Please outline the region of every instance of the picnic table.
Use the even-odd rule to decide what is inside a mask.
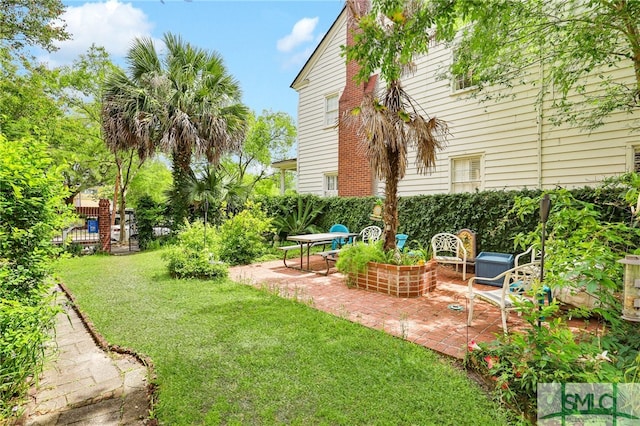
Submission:
[[[343,240],[347,241],[351,238],[357,237],[358,233],[342,232],[329,232],[327,233],[305,234],[288,236],[286,240],[297,242],[297,246],[288,246],[280,247],[280,249],[285,250],[285,266],[290,267],[290,266],[286,264],[286,252],[293,249],[300,249],[300,270],[311,272],[317,272],[310,269],[310,263],[309,259],[311,246],[323,243],[330,244],[335,238],[339,241]],[[306,246],[306,268],[304,268],[304,250]],[[332,250],[335,254],[339,250]]]

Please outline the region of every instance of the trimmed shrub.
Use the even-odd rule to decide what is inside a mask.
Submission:
[[[267,252],[269,246],[269,242],[268,238],[273,235],[274,229],[271,223],[273,219],[268,219],[265,213],[256,206],[250,205],[244,210],[225,222],[218,229],[219,255],[219,259],[232,265],[244,264],[248,264]]]
[[[225,278],[228,274],[228,269],[227,265],[218,261],[214,257],[214,251],[218,240],[213,229],[209,226],[205,227],[203,222],[197,221],[193,223],[186,223],[177,236],[177,244],[162,254],[163,259],[167,261],[167,266],[171,276],[179,278],[191,278],[210,279]]]

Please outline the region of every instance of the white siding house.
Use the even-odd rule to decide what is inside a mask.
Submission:
[[[403,86],[429,116],[435,116],[447,122],[451,132],[446,149],[438,153],[436,169],[427,175],[418,174],[411,153],[406,177],[399,184],[399,196],[482,190],[488,190],[593,186],[606,177],[617,175],[634,169],[634,161],[640,150],[640,134],[629,132],[630,117],[622,113],[612,115],[604,125],[590,132],[566,125],[556,126],[551,123],[553,92],[552,87],[545,96],[542,108],[535,108],[540,88],[516,86],[514,96],[495,102],[482,103],[468,97],[470,89],[456,90],[456,82],[437,77],[452,62],[452,50],[442,44],[433,45],[428,54],[416,59],[417,73],[403,80]],[[340,56],[340,46],[347,43],[347,10],[343,9],[336,21],[291,85],[299,94],[298,117],[298,192],[332,196],[335,192],[328,188],[340,169],[349,165],[340,162],[366,161],[365,156],[338,158],[339,131],[328,121],[333,100],[344,91],[347,80],[345,59]],[[382,194],[383,182],[377,185],[377,194]],[[633,73],[618,72],[631,78]],[[530,70],[535,76],[541,70]]]
[[[334,182],[338,172],[338,132],[335,126],[338,115],[338,101],[346,82],[344,68],[344,60],[340,55],[340,46],[346,43],[346,16],[343,12],[337,19],[322,40],[303,70],[297,77],[294,87],[299,93],[298,114],[298,140],[303,142],[298,142],[298,170],[304,172],[298,175],[298,192],[322,195],[337,195],[336,189],[326,185]]]

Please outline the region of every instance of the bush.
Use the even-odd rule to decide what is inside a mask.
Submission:
[[[24,395],[29,386],[28,378],[36,379],[42,368],[44,343],[51,338],[49,332],[53,325],[57,310],[46,295],[51,288],[44,282],[50,271],[51,257],[58,251],[50,244],[55,231],[63,228],[69,216],[64,214],[70,209],[65,208],[64,199],[67,194],[62,183],[61,170],[53,164],[47,152],[46,144],[30,139],[8,141],[0,134],[0,285],[0,422],[14,414],[13,409]]]
[[[252,262],[268,250],[268,239],[273,235],[274,229],[271,223],[273,221],[267,218],[265,213],[255,206],[249,205],[247,209],[239,213],[232,218],[223,223],[218,229],[219,255],[219,259],[232,265],[244,264],[248,264]]]
[[[298,198],[298,203],[297,207],[287,214],[275,218],[273,223],[280,237],[285,238],[289,235],[295,235],[320,232],[319,228],[315,225],[313,223],[316,218],[322,211],[320,207],[314,205],[313,201],[307,201],[306,206],[302,198]]]
[[[556,318],[547,323],[538,324],[539,318],[544,317],[548,318],[556,312],[559,307],[555,303],[540,310],[533,302],[520,302],[519,310],[529,325],[521,331],[500,335],[494,342],[477,344],[471,340],[465,361],[471,368],[479,372],[494,388],[499,399],[517,412],[521,413],[526,424],[535,424],[537,412],[537,383],[595,383],[602,382],[611,383],[620,382],[623,377],[623,371],[617,368],[614,362],[614,355],[602,350],[597,338],[587,333],[577,335],[570,329],[562,318]]]
[[[228,273],[227,265],[217,261],[214,257],[214,251],[217,244],[217,238],[213,229],[209,226],[205,227],[202,222],[198,221],[192,223],[186,223],[177,236],[177,244],[162,254],[163,259],[168,261],[167,266],[171,276],[179,278],[189,278],[214,279],[227,277]]]
[[[146,195],[138,199],[138,204],[136,210],[136,224],[138,232],[139,246],[141,250],[145,250],[160,246],[161,242],[154,244],[154,242],[158,240],[158,237],[154,235],[154,227],[164,224],[166,221],[164,214],[164,208],[161,204],[156,202],[149,196]],[[162,241],[163,237],[159,237]]]
[[[41,370],[43,365],[45,344],[49,339],[50,332],[53,328],[55,316],[58,310],[48,299],[42,300],[42,303],[30,306],[16,300],[0,299],[0,419],[11,416],[17,403],[27,392],[31,383],[29,379],[33,379]]]
[[[603,219],[603,210],[592,203],[576,199],[573,192],[559,189],[548,192],[553,204],[546,227],[544,284],[554,290],[565,288],[576,290],[583,287],[600,301],[594,308],[581,307],[564,313],[568,316],[596,316],[604,325],[604,333],[576,335],[568,326],[555,303],[548,307],[540,308],[531,302],[520,303],[517,307],[530,327],[502,336],[490,344],[471,345],[467,360],[471,365],[495,383],[497,393],[502,401],[521,411],[528,422],[533,423],[536,415],[536,391],[538,383],[564,382],[593,383],[603,382],[612,383],[624,381],[626,372],[638,371],[640,358],[640,328],[621,319],[622,307],[618,296],[622,290],[623,268],[619,262],[628,252],[637,253],[640,240],[640,228],[626,224],[623,219],[613,222]],[[522,222],[538,217],[541,194],[536,197],[517,197],[510,215]],[[541,248],[541,223],[531,232],[516,235],[515,242],[523,248],[533,245]],[[537,324],[540,317],[555,318],[547,323]],[[629,201],[637,202],[637,193]],[[604,218],[612,218],[609,211]],[[634,180],[639,187],[640,180]]]
[[[177,246],[171,248],[163,254],[163,258],[169,261],[167,265],[171,277],[182,278],[215,279],[228,277],[228,268],[226,264],[213,260],[212,252],[206,251],[198,251],[187,249],[182,246]]]

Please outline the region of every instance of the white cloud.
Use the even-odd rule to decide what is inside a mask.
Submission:
[[[317,25],[319,18],[315,17],[316,18],[303,18],[294,24],[291,33],[277,41],[277,49],[282,52],[290,52],[301,44],[314,40],[314,36],[313,33]]]
[[[61,17],[67,25],[67,30],[73,39],[58,43],[59,50],[49,55],[46,60],[52,66],[69,63],[87,50],[93,44],[104,47],[113,57],[121,57],[125,55],[136,37],[150,37],[153,25],[141,9],[136,8],[130,3],[122,3],[118,0],[109,0],[105,2],[93,3],[86,3],[80,6],[69,6]]]
[[[311,47],[308,47],[301,51],[292,55],[285,60],[282,64],[282,69],[296,69],[301,67],[309,58],[315,49],[315,46]]]

